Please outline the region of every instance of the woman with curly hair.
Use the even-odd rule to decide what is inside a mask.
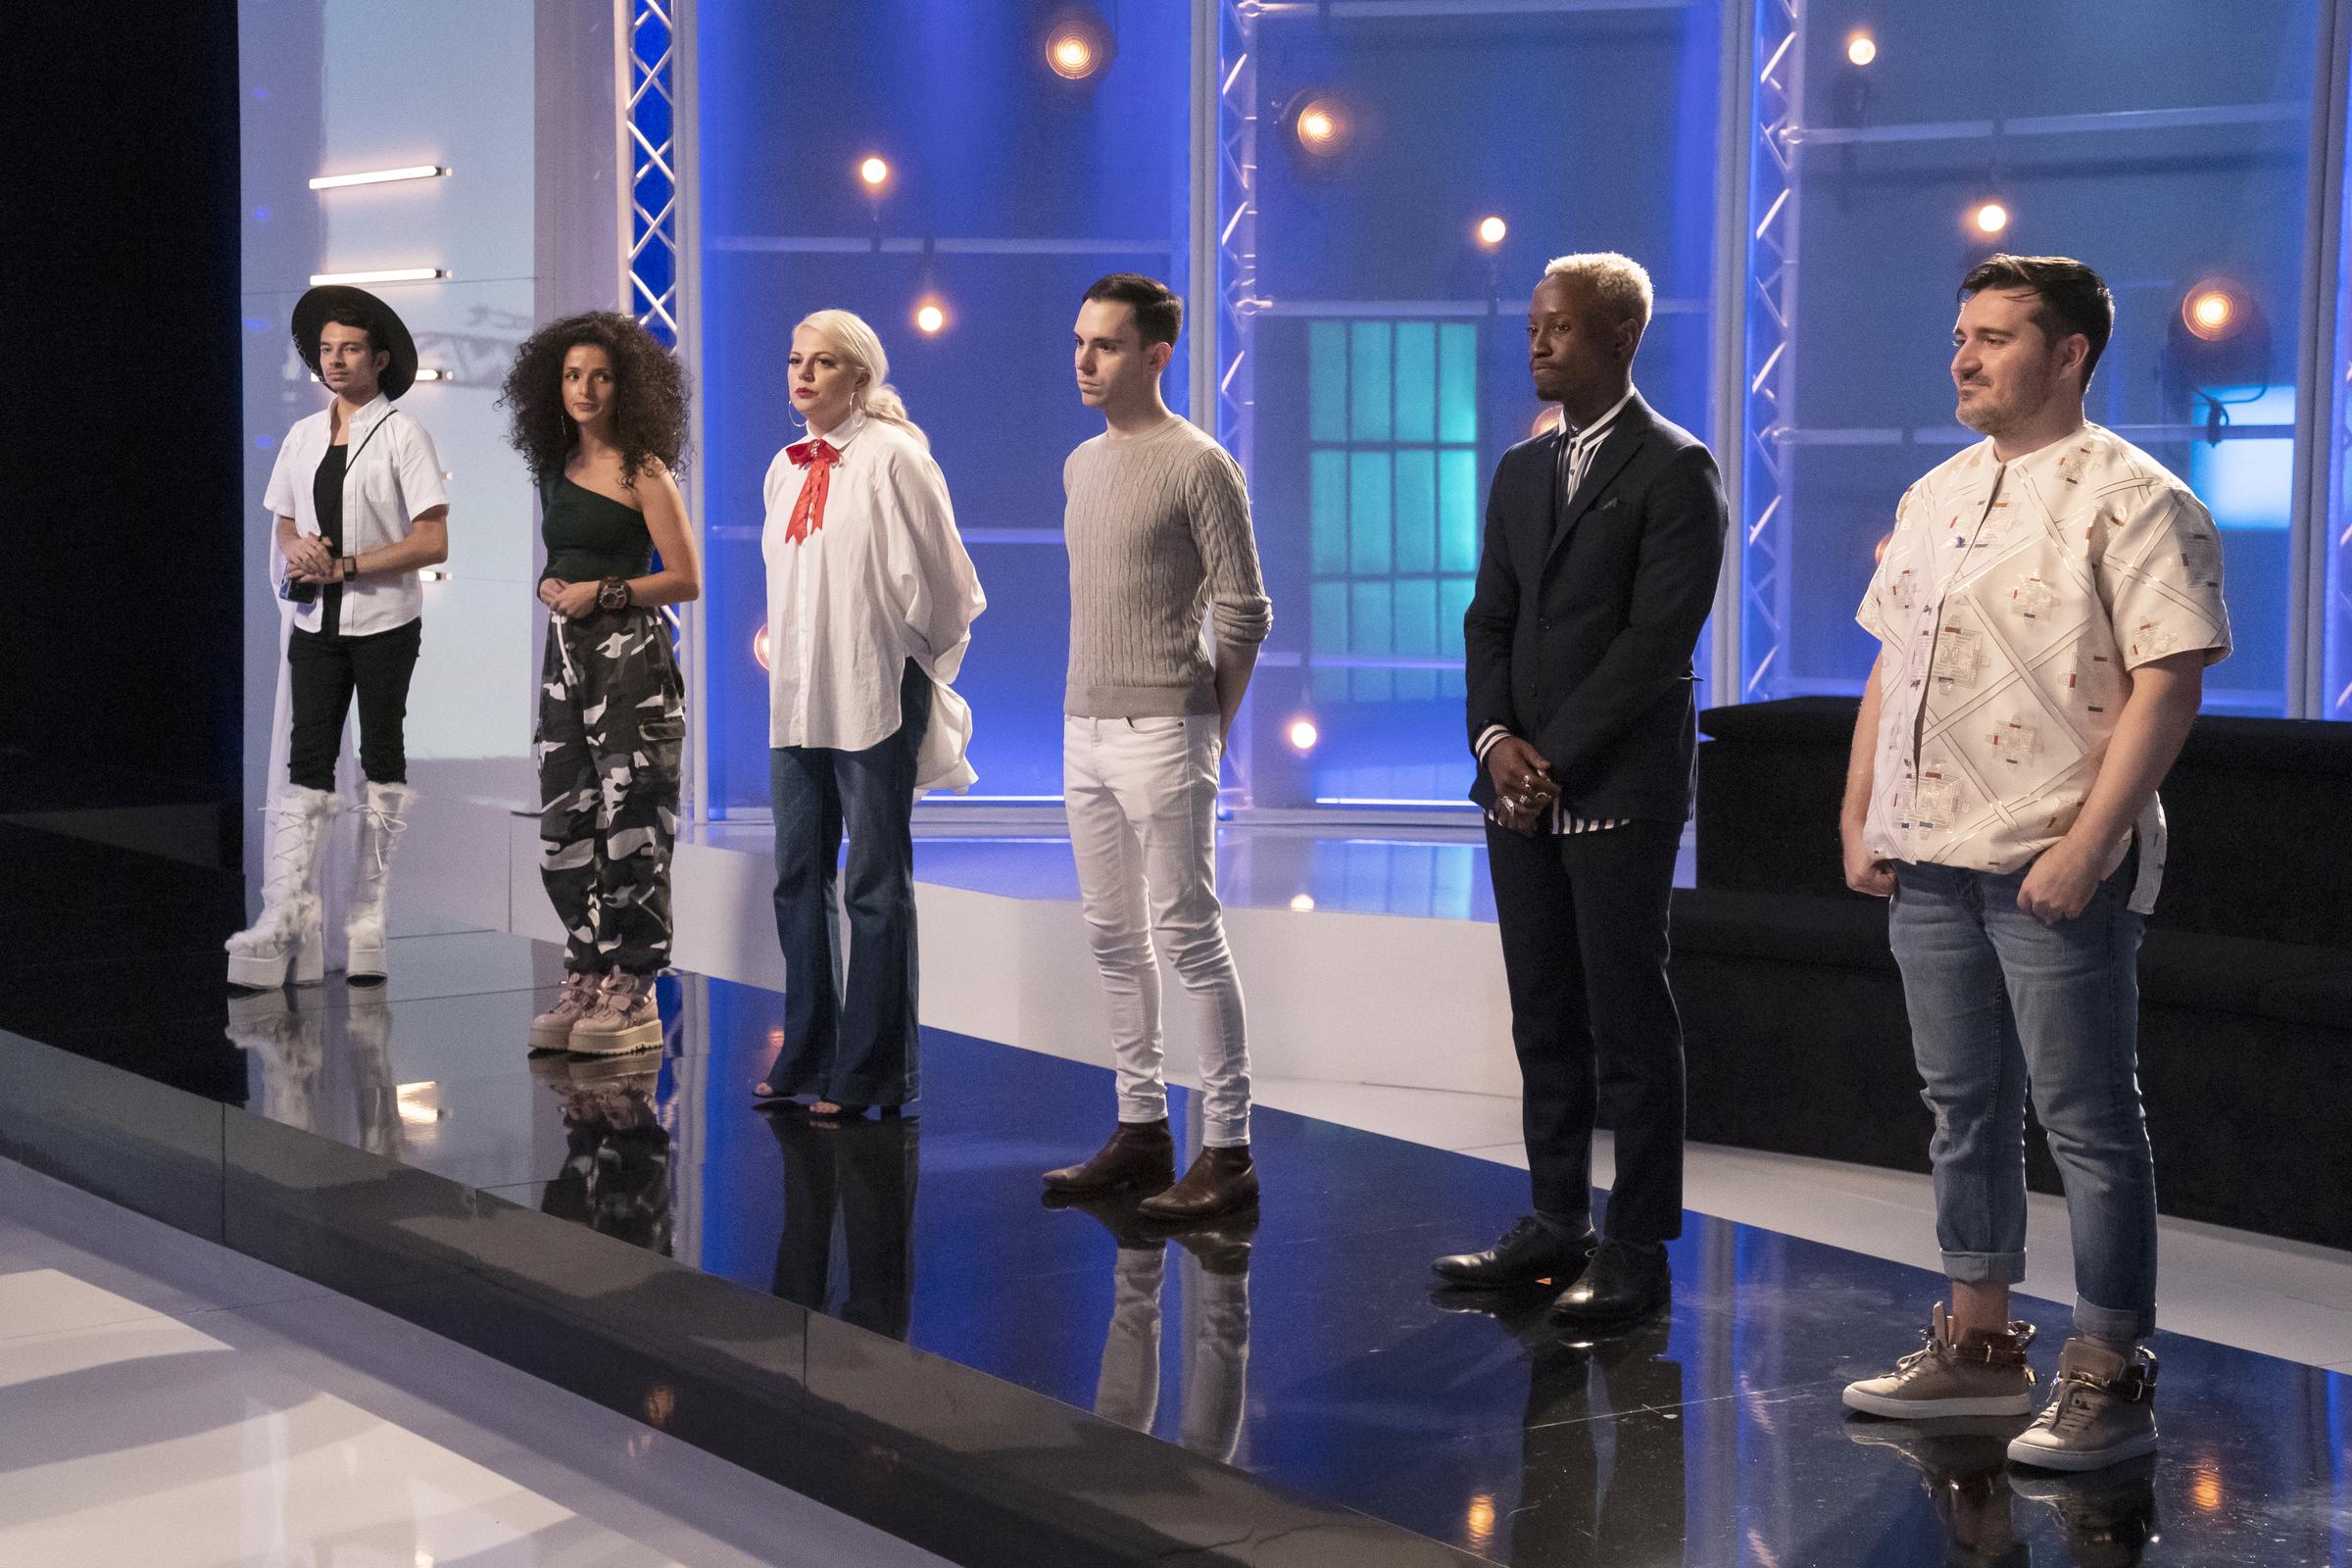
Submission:
[[[658,1048],[663,1035],[652,978],[669,962],[671,936],[669,875],[679,801],[684,723],[682,681],[661,606],[696,600],[701,585],[694,539],[676,480],[686,434],[685,391],[677,363],[638,322],[623,314],[593,312],[555,321],[522,343],[500,399],[512,412],[510,441],[528,461],[540,489],[547,561],[537,594],[550,612],[535,746],[540,770],[544,885],[566,933],[566,972],[561,998],[531,1022],[530,1048],[605,1055]]]
[[[821,310],[796,326],[787,363],[793,412],[808,433],[775,455],[764,481],[772,796],[777,871],[775,914],[788,976],[783,1049],[756,1096],[769,1102],[808,1096],[813,1116],[835,1124],[875,1105],[897,1112],[917,1095],[916,955],[910,814],[918,791],[968,786],[969,710],[950,688],[986,600],[956,529],[943,473],[888,378],[889,362],[871,326],[847,311]],[[836,871],[845,827],[849,842],[845,902]],[[846,901],[850,934],[845,979],[839,917]]]

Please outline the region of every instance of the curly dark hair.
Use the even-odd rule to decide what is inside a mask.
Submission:
[[[614,371],[614,439],[622,454],[624,481],[633,482],[648,461],[657,458],[674,473],[684,467],[687,427],[686,391],[678,361],[629,315],[593,311],[560,319],[539,329],[523,342],[504,382],[499,404],[511,410],[509,440],[540,479],[561,473],[576,439],[576,427],[563,406],[561,381],[564,361],[570,348],[588,343],[605,349]]]

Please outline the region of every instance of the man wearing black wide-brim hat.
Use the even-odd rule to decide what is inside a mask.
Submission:
[[[274,519],[276,548],[284,563],[283,596],[298,606],[287,642],[292,716],[287,779],[275,788],[262,912],[254,925],[228,940],[230,983],[255,988],[316,983],[323,977],[322,913],[311,873],[334,804],[334,763],[353,698],[358,697],[365,790],[357,872],[347,916],[348,979],[357,984],[384,977],[384,909],[389,867],[413,794],[406,783],[404,728],[407,693],[420,645],[421,569],[447,560],[447,492],[434,442],[415,417],[392,404],[416,381],[418,356],[407,326],[386,303],[356,287],[312,287],[296,305],[291,328],[297,353],[331,396],[327,409],[296,422],[281,445],[264,499]]]

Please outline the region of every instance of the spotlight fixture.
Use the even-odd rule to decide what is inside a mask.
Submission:
[[[2273,328],[2259,300],[2236,281],[2218,275],[2203,278],[2184,292],[2179,311],[2171,318],[2159,368],[2167,404],[2204,421],[2208,439],[2218,441],[2232,417],[2230,409],[2259,399],[2272,386],[2276,368]]]
[[[1475,233],[1480,244],[1489,249],[1496,248],[1507,235],[1508,227],[1502,217],[1491,215],[1482,219],[1476,225]]]
[[[940,332],[949,321],[945,308],[935,300],[926,300],[919,305],[914,314],[914,323],[919,331],[927,335],[934,335]]]
[[[1112,52],[1112,37],[1100,17],[1091,11],[1080,10],[1063,14],[1046,33],[1045,61],[1054,74],[1068,81],[1081,81],[1097,75],[1108,65]]]
[[[319,190],[447,176],[453,172],[449,167],[428,165],[313,177],[308,182],[310,189]]]
[[[889,181],[893,172],[888,162],[879,155],[866,157],[860,164],[858,171],[859,179],[869,190],[878,191]]]
[[[455,381],[454,372],[437,368],[420,368],[416,371],[414,379],[418,383]]]
[[[1296,912],[1312,912],[1316,906],[1315,901],[1311,893],[1301,892],[1293,896],[1289,903],[1289,907]]]
[[[1995,235],[2004,231],[2010,223],[2011,214],[2004,204],[1998,201],[1987,200],[1978,205],[1970,214],[1970,222],[1975,229],[1984,235]]]
[[[2192,287],[2183,298],[2181,320],[2188,332],[2202,341],[2219,342],[2234,336],[2243,327],[2246,315],[2239,290],[2226,279],[2213,277],[2201,281]]]
[[[1855,67],[1867,67],[1874,63],[1880,51],[1874,37],[1867,30],[1857,30],[1848,36],[1845,52],[1847,60]]]
[[[770,639],[768,626],[763,622],[757,629],[751,641],[751,652],[756,662],[763,671],[770,669]]]
[[[1529,434],[1531,439],[1541,437],[1559,427],[1564,419],[1559,405],[1545,405],[1535,416],[1531,423]]]
[[[1312,751],[1319,741],[1319,729],[1311,718],[1301,716],[1293,719],[1286,727],[1286,739],[1295,750],[1302,754]]]
[[[1293,131],[1298,144],[1308,153],[1321,158],[1335,157],[1344,150],[1348,140],[1351,126],[1348,113],[1338,99],[1327,94],[1305,98],[1293,119]]]
[[[311,285],[386,283],[438,280],[450,276],[446,270],[435,268],[410,268],[310,274]]]

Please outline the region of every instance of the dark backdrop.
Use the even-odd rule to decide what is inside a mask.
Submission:
[[[113,5],[16,7],[8,30],[13,62],[0,112],[11,155],[9,191],[1,206],[9,298],[0,358],[0,453],[14,591],[0,614],[0,812],[53,830],[111,836],[231,869],[238,864],[241,780],[241,582],[246,508],[240,463],[238,58],[234,0],[173,0],[169,26],[143,24]]]

